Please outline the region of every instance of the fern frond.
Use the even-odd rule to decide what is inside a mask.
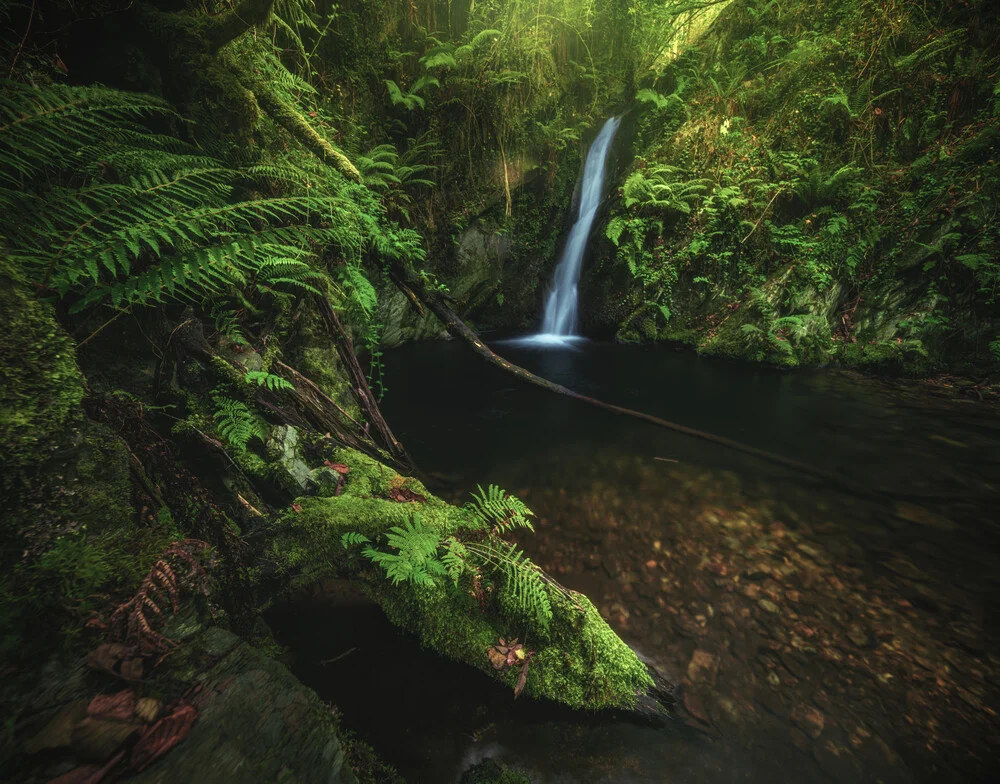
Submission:
[[[477,486],[478,494],[472,493],[473,500],[465,505],[465,508],[482,527],[490,529],[493,535],[502,535],[517,528],[535,530],[529,518],[535,514],[519,499],[492,483],[485,491],[481,486]]]
[[[527,618],[535,621],[543,628],[547,628],[553,617],[548,585],[543,572],[514,545],[498,539],[493,539],[484,543],[470,543],[467,549],[503,575],[504,585],[503,597],[510,603],[515,611]]]
[[[341,536],[341,542],[344,549],[348,549],[352,546],[364,544],[369,544],[371,540],[367,537],[357,532],[347,532]]]
[[[49,85],[43,90],[8,80],[0,96],[0,180],[16,185],[20,178],[34,176],[44,169],[61,166],[71,159],[81,147],[95,144],[105,139],[111,123],[126,124],[156,114],[174,114],[173,110],[162,100],[147,94],[132,93],[100,87],[73,87],[62,85]]]
[[[245,403],[224,396],[220,394],[213,394],[213,399],[216,405],[216,410],[213,415],[219,433],[231,446],[240,451],[244,451],[251,440],[256,437],[262,441],[266,438],[266,428],[264,424],[249,408]]]
[[[293,389],[294,385],[282,377],[263,371],[250,371],[245,374],[244,379],[248,384],[256,384],[272,391]]]

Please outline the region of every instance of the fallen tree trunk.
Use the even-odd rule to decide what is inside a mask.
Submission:
[[[720,436],[663,419],[649,414],[602,401],[577,392],[567,387],[550,381],[504,359],[491,350],[479,337],[452,309],[440,293],[426,289],[420,277],[408,269],[402,262],[393,261],[390,268],[390,278],[404,293],[408,290],[420,299],[441,321],[449,333],[467,343],[477,354],[488,362],[525,382],[554,393],[566,396],[614,413],[626,416],[763,459],[774,464],[819,478],[856,493],[873,494],[871,489],[833,472]]]

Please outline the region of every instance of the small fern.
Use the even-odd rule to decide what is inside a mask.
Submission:
[[[435,577],[445,576],[447,572],[444,563],[436,556],[441,541],[436,533],[424,526],[417,514],[402,527],[395,526],[390,529],[386,537],[388,545],[399,552],[389,553],[367,546],[362,552],[368,559],[382,567],[393,584],[397,585],[403,582],[410,582],[419,586],[432,587],[436,584]]]
[[[499,536],[518,528],[522,528],[534,531],[534,527],[528,518],[535,515],[520,499],[491,483],[485,491],[481,486],[477,486],[478,494],[472,493],[473,500],[464,507],[479,524],[490,529],[492,535]]]
[[[395,585],[406,582],[425,587],[439,586],[439,578],[446,578],[456,589],[467,575],[471,575],[471,585],[478,586],[484,577],[491,577],[499,590],[498,597],[502,612],[520,622],[526,621],[546,630],[552,618],[551,590],[559,591],[574,601],[571,595],[548,577],[515,545],[503,540],[498,534],[518,527],[531,529],[530,512],[524,504],[498,487],[491,485],[486,491],[481,488],[468,508],[471,515],[488,527],[483,540],[461,540],[454,536],[443,537],[437,530],[427,525],[416,515],[402,527],[392,527],[386,536],[386,543],[394,552],[386,552],[371,545],[366,537],[352,532],[341,537],[344,548],[364,544],[363,555],[384,570],[387,578]]]
[[[347,532],[341,536],[341,542],[344,549],[350,549],[350,547],[365,544],[370,544],[371,539],[357,532]]]
[[[293,389],[294,385],[282,377],[262,371],[250,371],[245,374],[244,379],[248,384],[255,384],[261,387],[264,387],[272,391]]]
[[[445,551],[441,558],[443,564],[449,577],[455,586],[457,586],[463,574],[472,569],[469,560],[469,552],[466,546],[456,538],[452,536],[445,540],[444,546]]]
[[[547,628],[553,617],[548,582],[544,574],[516,545],[495,538],[485,543],[468,545],[468,550],[503,576],[502,601],[510,604],[517,614],[535,621],[543,628]]]
[[[254,437],[263,441],[266,437],[266,429],[264,423],[250,409],[245,403],[224,396],[216,393],[212,396],[216,406],[216,410],[213,415],[219,434],[233,447],[239,451],[245,451],[248,444]]]

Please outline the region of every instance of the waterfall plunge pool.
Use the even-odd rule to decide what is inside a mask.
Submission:
[[[834,371],[786,372],[710,359],[666,348],[578,342],[571,351],[496,346],[507,359],[581,392],[818,465],[892,494],[882,500],[851,496],[758,460],[520,384],[453,341],[406,345],[385,355],[387,418],[425,472],[443,476],[437,492],[459,502],[478,484],[496,483],[521,496],[538,514],[537,534],[520,538],[529,555],[567,586],[587,593],[618,633],[684,688],[676,722],[659,729],[521,700],[479,674],[421,650],[412,639],[389,626],[374,608],[345,599],[302,602],[271,615],[276,634],[294,653],[296,674],[343,710],[344,720],[414,782],[451,782],[470,763],[486,755],[523,766],[537,782],[860,782],[987,781],[1000,744],[995,715],[1000,679],[995,558],[1000,540],[1000,418],[995,407],[960,397],[928,395],[926,385],[886,382]]]

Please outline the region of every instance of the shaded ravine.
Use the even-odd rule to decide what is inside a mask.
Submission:
[[[911,501],[887,502],[851,496],[746,456],[619,418],[511,382],[453,344],[410,345],[388,355],[386,415],[423,469],[449,474],[456,498],[479,482],[497,482],[520,494],[539,513],[539,532],[521,542],[535,559],[568,586],[587,592],[618,632],[685,687],[678,724],[659,730],[611,720],[547,713],[547,707],[517,702],[443,671],[429,688],[419,717],[384,732],[372,704],[391,697],[376,685],[395,664],[402,676],[434,667],[399,640],[378,646],[387,655],[358,657],[346,672],[308,662],[337,655],[354,644],[343,633],[323,644],[301,629],[346,627],[313,605],[282,636],[298,651],[302,678],[344,708],[345,722],[379,745],[412,781],[442,781],[478,755],[493,753],[532,769],[538,781],[984,781],[998,743],[996,589],[992,563],[999,536],[994,513],[1000,420],[995,409],[960,399],[937,400],[919,392],[831,372],[784,373],[648,348],[591,344],[577,351],[511,357],[555,381],[716,432],[913,496]],[[423,390],[402,385],[417,370],[450,383]],[[371,672],[373,694],[351,688],[363,672]],[[454,676],[462,685],[456,693],[446,686]]]

